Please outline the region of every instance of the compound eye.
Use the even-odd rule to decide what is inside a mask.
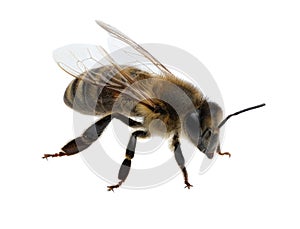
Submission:
[[[189,137],[194,143],[198,143],[199,137],[200,139],[200,133],[199,135],[200,129],[199,117],[198,113],[194,112],[188,115],[187,116],[185,120],[185,125],[186,131]]]

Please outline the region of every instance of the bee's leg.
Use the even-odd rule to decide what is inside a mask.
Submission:
[[[91,145],[99,137],[110,122],[111,120],[111,115],[107,115],[89,127],[81,136],[74,139],[69,142],[64,146],[62,147],[61,152],[54,154],[45,154],[43,158],[54,157],[68,156],[73,155],[85,149]]]
[[[223,152],[222,154],[220,147],[220,145],[218,145],[217,150],[216,152],[220,155],[222,156],[227,155],[230,157],[231,157],[231,154],[228,152]]]
[[[129,140],[126,151],[125,158],[119,170],[118,177],[119,181],[118,184],[110,186],[107,186],[108,190],[109,191],[113,191],[113,189],[120,187],[127,177],[129,173],[131,165],[131,160],[134,156],[135,152],[137,137],[142,138],[150,137],[149,136],[149,132],[140,130],[133,132]]]
[[[187,171],[185,167],[185,160],[182,153],[179,140],[179,134],[177,133],[175,133],[172,140],[172,144],[174,148],[174,153],[176,161],[180,168],[183,174],[184,178],[184,182],[186,186],[184,187],[190,189],[192,187],[194,187],[189,183],[188,179],[188,175]]]
[[[113,118],[115,118],[121,121],[125,124],[129,126],[134,128],[137,127],[142,127],[143,125],[143,123],[136,121],[123,115],[119,113],[115,113],[110,116]]]
[[[108,115],[106,116],[101,119],[89,127],[82,135],[82,136],[76,138],[72,140],[63,147],[62,146],[61,152],[54,154],[44,154],[43,158],[54,157],[68,156],[73,155],[87,148],[94,142],[98,139],[104,130],[113,118],[116,118],[128,125],[133,127],[142,126],[142,123],[138,122],[118,113],[114,113],[116,114]]]

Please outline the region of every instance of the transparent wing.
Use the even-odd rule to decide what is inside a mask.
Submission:
[[[153,56],[145,49],[120,31],[113,27],[101,21],[96,21],[99,26],[100,26],[109,33],[112,37],[121,41],[130,46],[132,49],[123,50],[125,51],[127,56],[131,56],[132,59],[140,60],[143,58],[151,62],[162,74],[163,75],[167,75],[172,74],[168,69]],[[139,62],[143,62],[145,61],[141,61]]]
[[[130,66],[119,66],[109,54],[100,46],[85,44],[73,44],[71,45],[65,46],[54,51],[53,56],[59,67],[69,74],[76,78],[100,87],[105,87],[118,92],[127,94],[130,97],[139,101],[144,101],[147,105],[154,106],[154,103],[152,102],[150,93],[145,88],[137,87],[130,87],[135,81],[125,69]]]
[[[53,56],[55,60],[59,66],[61,68],[69,74],[77,78],[81,79],[98,86],[104,86],[103,83],[106,83],[106,79],[107,79],[109,75],[104,75],[99,72],[98,69],[103,66],[107,66],[111,65],[110,61],[103,52],[103,48],[99,46],[92,45],[86,44],[73,44],[71,45],[65,46],[54,51]],[[112,69],[112,74],[116,73],[117,69]]]
[[[130,46],[127,45],[123,42],[111,36],[109,36],[107,40],[108,42],[108,47],[110,52],[110,56],[118,63],[121,65],[123,65],[135,67],[153,74],[154,75],[158,75],[163,76],[163,73],[151,62],[141,54],[139,53]]]

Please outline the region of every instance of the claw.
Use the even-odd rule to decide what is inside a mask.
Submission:
[[[189,189],[194,186],[192,185],[187,181],[185,181],[186,186],[184,187]]]
[[[218,154],[222,156],[227,155],[228,155],[230,159],[231,155],[229,152],[223,152],[225,153],[219,152],[217,152]]]
[[[41,158],[44,159],[48,160],[48,157],[58,157],[65,156],[69,156],[69,155],[63,152],[58,152],[60,153],[52,154],[43,154],[45,155]]]
[[[108,190],[106,191],[113,191],[113,193],[115,188],[119,188],[123,182],[124,181],[120,181],[118,184],[110,186],[107,186]]]
[[[107,186],[108,190],[106,191],[113,191],[114,193],[114,188],[117,188],[112,186]]]

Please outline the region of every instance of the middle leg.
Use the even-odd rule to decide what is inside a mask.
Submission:
[[[144,131],[140,130],[138,131],[133,132],[129,140],[126,151],[125,158],[119,170],[118,177],[119,180],[118,184],[110,186],[107,186],[108,190],[108,191],[112,191],[116,188],[120,187],[127,177],[129,173],[131,165],[131,160],[134,156],[135,152],[137,137],[142,138],[150,137],[148,136],[150,135],[148,131]]]

